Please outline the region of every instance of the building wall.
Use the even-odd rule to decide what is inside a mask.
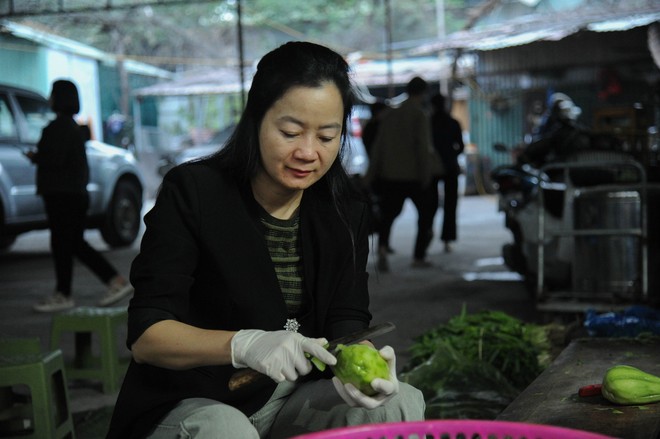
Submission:
[[[81,43],[52,36],[25,26],[4,23],[0,36],[0,83],[26,88],[46,96],[50,93],[52,82],[57,79],[70,79],[78,86],[81,100],[81,110],[77,119],[83,123],[90,123],[94,138],[118,145],[125,136],[121,135],[116,138],[107,138],[105,127],[107,119],[119,108],[119,80],[111,56]],[[168,72],[140,63],[134,63],[129,69],[129,88],[132,90],[150,85],[169,76]],[[154,102],[147,102],[143,114],[144,118],[156,119],[156,108]],[[132,125],[125,130],[133,135]]]
[[[491,167],[510,162],[510,156],[494,151],[492,145],[498,142],[511,146],[521,143],[531,132],[550,95],[555,92],[566,93],[583,111],[578,121],[586,127],[592,128],[595,116],[601,109],[617,106],[642,106],[649,114],[657,110],[652,91],[660,78],[658,69],[654,64],[648,49],[646,26],[627,31],[602,33],[589,32],[577,34],[555,42],[543,41],[522,46],[478,53],[477,72],[472,84],[470,101],[471,139]]]
[[[99,81],[102,85],[100,92],[101,118],[103,123],[104,141],[113,145],[122,146],[127,137],[130,143],[134,143],[133,126],[129,123],[133,116],[133,105],[129,105],[129,118],[125,120],[120,130],[114,125],[108,123],[110,119],[118,117],[121,108],[120,99],[120,92],[121,88],[119,74],[116,63],[101,62],[98,69]],[[141,114],[144,123],[155,125],[158,117],[158,111],[155,98],[147,97],[141,100]],[[134,90],[152,85],[160,81],[157,77],[128,72],[129,91]]]
[[[40,46],[31,42],[11,36],[7,34],[0,34],[0,82],[14,86],[26,88],[37,92],[45,96],[49,93],[49,89],[50,85],[45,74],[47,67],[47,60],[46,51]]]
[[[80,111],[76,118],[80,123],[89,125],[92,132],[93,138],[103,140],[102,124],[99,97],[98,64],[96,60],[78,56],[70,53],[45,48],[47,52],[47,67],[45,72],[49,85],[56,80],[63,79],[69,80],[75,83],[78,89],[80,98]]]

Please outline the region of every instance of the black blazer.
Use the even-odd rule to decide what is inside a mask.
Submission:
[[[234,180],[219,169],[213,158],[198,162],[179,166],[166,175],[153,208],[145,217],[146,229],[139,254],[132,264],[131,279],[136,291],[130,303],[127,343],[129,347],[152,324],[165,319],[175,319],[201,328],[234,330],[247,329],[282,330],[288,315],[259,221],[257,206],[249,187],[241,189]],[[356,201],[351,203],[348,221],[352,235],[334,208],[323,179],[304,192],[300,210],[300,229],[303,255],[305,291],[309,307],[298,319],[301,324],[300,332],[308,336],[332,339],[369,326],[370,318],[366,266],[368,254],[368,212],[366,204]],[[230,393],[227,386],[229,378],[236,370],[230,365],[206,367],[177,371],[131,362],[116,404],[108,438],[142,437],[181,399],[193,397],[205,397],[232,404],[250,416],[267,401],[275,387],[272,381]]]
[[[37,164],[36,183],[38,194],[57,193],[74,193],[81,194],[87,192],[87,185],[89,178],[89,171],[85,146],[85,141],[80,127],[70,115],[58,115],[56,119],[51,122],[43,129],[41,137],[37,145],[37,153],[31,160]]]

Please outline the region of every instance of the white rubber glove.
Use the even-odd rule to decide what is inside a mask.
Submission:
[[[396,373],[396,358],[394,350],[389,346],[385,346],[379,351],[381,356],[387,361],[390,372],[390,376],[389,381],[379,378],[374,379],[371,383],[372,388],[379,393],[373,396],[368,396],[361,392],[352,384],[344,384],[336,377],[332,378],[333,383],[336,390],[341,397],[349,406],[353,407],[357,406],[372,409],[379,407],[390,399],[399,392],[399,382]]]
[[[328,350],[323,347],[328,341],[324,339],[314,339],[305,337],[298,333],[287,331],[239,330],[231,340],[231,347],[232,363],[235,368],[242,368],[249,367],[268,376],[278,383],[285,380],[294,381],[300,376],[308,374],[312,369],[312,365],[304,353],[308,353],[328,365],[336,365],[336,359]]]

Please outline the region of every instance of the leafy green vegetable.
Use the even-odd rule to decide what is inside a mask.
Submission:
[[[496,311],[484,311],[469,315],[463,307],[461,314],[449,320],[447,324],[439,326],[417,337],[410,349],[412,356],[410,363],[404,370],[409,370],[428,360],[436,351],[440,342],[446,343],[466,357],[467,361],[484,361],[496,368],[517,388],[521,390],[530,384],[542,371],[549,361],[548,353],[550,345],[545,330],[539,326],[525,323],[502,312]]]
[[[535,379],[550,362],[550,345],[546,328],[523,322],[499,311],[485,311],[468,315],[464,307],[461,313],[447,322],[416,337],[410,349],[412,357],[399,378],[423,391],[427,407],[425,417],[436,419],[493,419],[526,387]]]
[[[484,361],[471,361],[448,343],[440,341],[436,347],[436,351],[427,361],[400,375],[400,380],[408,383],[422,391],[426,404],[426,417],[430,419],[493,419],[520,393],[496,368]]]

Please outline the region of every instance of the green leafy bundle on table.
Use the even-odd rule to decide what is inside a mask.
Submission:
[[[401,380],[412,384],[423,392],[427,405],[427,419],[493,419],[526,387],[539,375],[549,362],[550,343],[543,327],[523,322],[504,313],[496,311],[484,311],[468,315],[464,308],[461,314],[453,318],[447,323],[418,336],[411,347],[412,357],[401,376]]]

